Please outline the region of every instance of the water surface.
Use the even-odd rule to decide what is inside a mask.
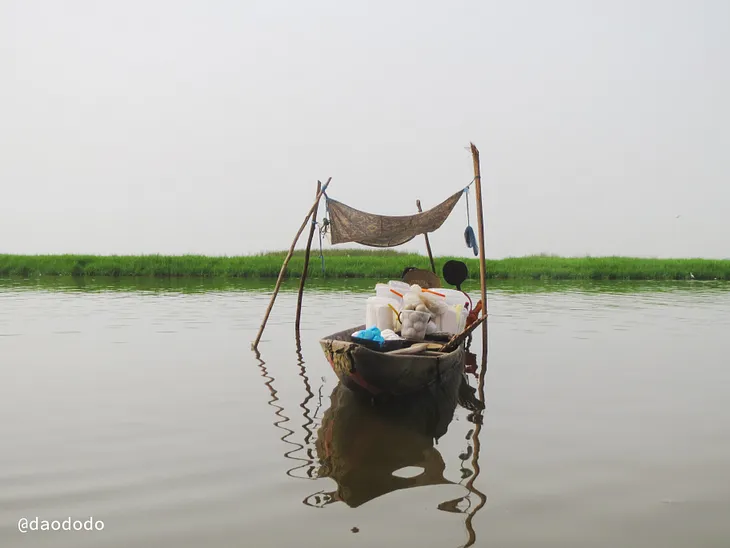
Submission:
[[[727,285],[702,283],[652,284],[490,284],[489,365],[484,385],[487,407],[480,422],[459,406],[437,442],[405,422],[387,421],[346,400],[318,346],[317,338],[363,321],[363,298],[374,281],[314,282],[306,295],[300,351],[293,338],[294,283],[288,284],[276,303],[257,356],[249,349],[268,301],[271,281],[49,280],[1,280],[0,286],[0,546],[128,547],[333,546],[461,546],[473,540],[477,545],[608,547],[726,547],[730,542],[730,371],[727,354],[730,325],[730,292]],[[102,519],[103,532],[17,532],[17,520],[37,516],[42,519]]]

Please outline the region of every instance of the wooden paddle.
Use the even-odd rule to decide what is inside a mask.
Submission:
[[[387,354],[392,355],[398,355],[417,354],[428,350],[431,343],[418,343],[420,344],[415,344],[409,347],[399,349],[387,352]]]

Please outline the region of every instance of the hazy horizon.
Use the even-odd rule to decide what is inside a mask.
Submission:
[[[504,2],[374,2],[355,4],[327,1],[173,2],[168,0],[116,3],[5,0],[0,6],[0,253],[181,254],[236,255],[287,249],[313,200],[316,182],[332,177],[329,196],[363,210],[387,214],[414,214],[416,197],[427,209],[472,181],[470,140],[481,150],[488,259],[533,254],[727,258],[730,126],[730,3],[721,1]],[[435,255],[472,256],[463,239],[467,211],[462,201],[441,230],[430,237]],[[425,253],[421,237],[398,249]]]

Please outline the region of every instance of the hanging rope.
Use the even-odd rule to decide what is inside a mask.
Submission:
[[[469,199],[469,186],[467,186],[464,190],[464,191],[466,195],[466,203],[467,221],[467,225],[470,226],[470,220]]]
[[[319,256],[321,263],[321,272],[323,277],[325,277],[325,259],[323,253],[323,241],[325,237],[329,230],[330,224],[330,218],[329,203],[327,195],[325,191],[323,194],[326,198],[325,203],[325,216],[319,224],[319,244],[320,252]]]
[[[322,223],[318,223],[319,227],[320,227],[318,231],[319,237],[319,248],[320,250],[319,257],[321,261],[321,271],[323,278],[325,275],[325,259],[323,253],[323,239],[327,232],[330,224],[328,218],[325,217],[322,221]]]

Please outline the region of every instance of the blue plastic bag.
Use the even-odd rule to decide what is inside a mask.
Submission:
[[[381,332],[375,325],[373,327],[353,333],[352,336],[358,338],[366,340],[371,340],[378,343],[382,345],[384,343],[384,339],[381,334]]]

